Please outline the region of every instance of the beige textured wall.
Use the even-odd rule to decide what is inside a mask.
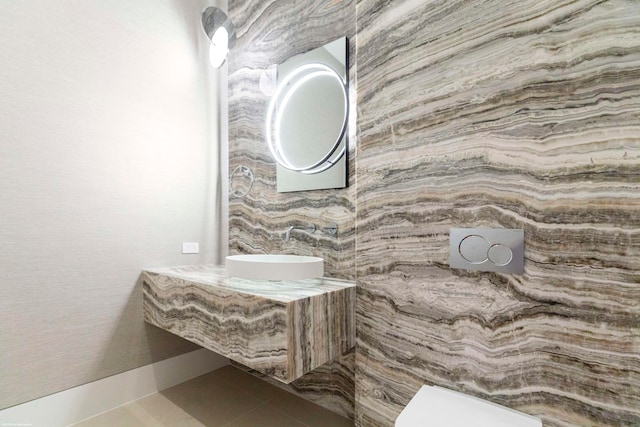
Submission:
[[[3,1],[0,27],[0,409],[190,350],[195,346],[143,323],[138,274],[145,267],[214,262],[220,257],[220,199],[218,126],[217,73],[207,68],[205,45],[198,26],[203,1],[140,0],[141,1]],[[200,255],[181,255],[182,241],[200,241]]]

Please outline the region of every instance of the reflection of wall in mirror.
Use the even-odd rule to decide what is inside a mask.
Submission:
[[[335,83],[330,90],[326,85],[337,81],[333,78],[328,78],[318,79],[319,86],[305,84],[299,100],[297,95],[288,103],[280,132],[282,146],[286,156],[295,164],[312,164],[323,157],[333,147],[340,132],[344,116],[347,112],[342,91]],[[277,165],[277,191],[282,192],[334,188],[342,188],[347,186],[347,160],[345,155],[336,161],[336,164],[324,172],[316,174],[304,174],[288,170]],[[280,81],[299,66],[313,62],[325,64],[334,69],[346,82],[347,74],[347,39],[343,37],[326,45],[303,54],[292,57],[278,66],[278,80]],[[345,135],[336,151],[340,152],[347,143]]]
[[[279,136],[282,149],[290,163],[297,167],[310,166],[316,163],[325,156],[327,152],[333,148],[336,140],[340,137],[345,112],[343,91],[335,77],[316,73],[317,75],[300,86],[290,98],[286,106],[281,106],[280,113],[287,119],[282,121],[279,131]]]

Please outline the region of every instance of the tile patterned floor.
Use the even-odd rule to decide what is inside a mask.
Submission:
[[[232,366],[226,366],[217,370],[76,424],[73,427],[271,427],[353,427],[353,422],[303,399],[282,390]]]

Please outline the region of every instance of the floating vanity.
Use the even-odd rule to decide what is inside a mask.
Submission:
[[[355,345],[355,308],[356,288],[353,282],[328,279],[287,280],[275,281],[241,279],[228,276],[224,268],[215,266],[187,266],[144,270],[142,274],[144,318],[147,322],[200,345],[248,367],[287,383],[345,353]]]

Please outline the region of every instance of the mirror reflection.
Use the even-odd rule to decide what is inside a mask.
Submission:
[[[290,59],[278,66],[278,85],[269,107],[266,125],[267,144],[277,164],[277,189],[281,192],[346,187],[347,183],[346,153],[347,149],[348,104],[347,75],[347,39],[343,37],[322,47]]]

